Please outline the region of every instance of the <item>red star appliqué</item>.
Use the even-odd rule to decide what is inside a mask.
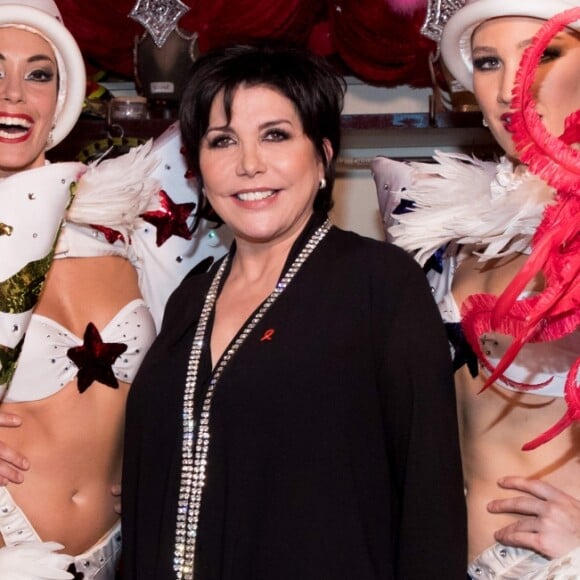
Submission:
[[[192,233],[187,224],[187,220],[191,214],[196,204],[192,202],[181,204],[175,204],[164,190],[160,190],[161,209],[142,214],[142,218],[153,225],[157,228],[156,244],[159,248],[168,239],[174,235],[181,237],[187,240],[191,239]]]
[[[95,381],[114,388],[118,388],[118,382],[112,370],[112,366],[116,359],[127,349],[127,345],[122,343],[104,343],[95,325],[91,321],[87,326],[83,339],[83,345],[70,348],[67,352],[68,357],[79,369],[77,376],[78,391],[82,393]]]
[[[115,243],[115,241],[119,240],[124,241],[124,236],[118,231],[114,229],[103,226],[91,224],[92,228],[102,233],[105,237],[107,241],[111,244]]]

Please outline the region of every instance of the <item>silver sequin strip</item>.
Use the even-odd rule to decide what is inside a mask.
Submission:
[[[444,27],[448,20],[461,8],[465,5],[466,0],[428,0],[426,17],[421,29],[421,33],[425,36],[438,43],[440,42]]]
[[[213,310],[217,297],[219,285],[229,259],[225,259],[215,276],[206,297],[191,349],[186,377],[183,410],[182,466],[176,523],[176,535],[174,555],[174,568],[177,580],[193,580],[195,561],[195,551],[203,487],[205,482],[207,460],[210,438],[209,426],[211,406],[214,390],[226,366],[264,315],[289,284],[306,260],[331,228],[330,220],[326,220],[311,237],[273,291],[223,355],[214,371],[203,402],[197,437],[195,437],[194,410],[194,398],[203,343],[208,321]]]

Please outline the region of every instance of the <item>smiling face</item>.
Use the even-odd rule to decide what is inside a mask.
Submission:
[[[57,66],[54,53],[47,41],[35,33],[26,30],[0,27],[0,176],[5,176],[28,168],[41,166],[45,161],[44,152],[50,131],[54,122],[57,98]]]
[[[524,17],[502,17],[484,22],[477,28],[472,37],[473,73],[474,93],[493,135],[509,157],[518,159],[510,134],[505,125],[509,117],[511,100],[515,77],[523,52],[543,24],[542,20]],[[565,117],[580,108],[580,35],[566,30],[556,36],[545,51],[533,87],[537,109],[548,131],[557,136],[563,134]]]
[[[229,124],[224,110],[223,93],[219,93],[212,103],[208,128],[201,144],[199,161],[205,194],[215,211],[232,230],[238,240],[253,243],[275,243],[279,240],[292,240],[296,238],[313,212],[313,205],[321,180],[324,176],[324,162],[319,157],[312,142],[305,134],[298,114],[292,102],[275,90],[266,86],[251,86],[241,85],[234,93]],[[330,145],[326,141],[327,158],[331,158]]]

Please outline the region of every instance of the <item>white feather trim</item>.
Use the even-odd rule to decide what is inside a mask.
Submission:
[[[415,258],[422,265],[439,248],[452,241],[462,244],[475,244],[480,259],[485,260],[528,250],[531,238],[540,223],[545,205],[554,197],[554,191],[527,171],[515,172],[510,162],[504,159],[498,164],[478,160],[465,155],[437,152],[434,156],[435,163],[411,163],[415,171],[411,186],[401,193],[401,197],[415,201],[416,208],[408,213],[393,216],[398,223],[390,227],[389,232],[396,244],[411,252],[416,252]]]
[[[120,231],[127,239],[140,222],[138,216],[144,212],[153,204],[158,203],[157,196],[160,186],[159,182],[152,175],[153,171],[159,163],[158,157],[150,152],[154,141],[150,140],[142,146],[131,148],[129,152],[119,157],[90,164],[78,182],[73,201],[66,215],[66,221],[78,224],[96,224]]]

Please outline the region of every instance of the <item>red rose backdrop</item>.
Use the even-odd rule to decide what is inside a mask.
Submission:
[[[191,9],[177,22],[180,28],[189,32],[197,32],[200,52],[204,52],[212,48],[235,42],[266,38],[283,39],[309,47],[318,54],[334,58],[345,65],[345,70],[369,83],[384,86],[408,85],[419,87],[431,85],[427,57],[434,48],[434,43],[421,35],[420,31],[425,15],[426,1],[416,0],[182,0]],[[133,51],[134,39],[145,31],[142,25],[128,16],[137,0],[101,0],[94,2],[83,0],[56,0],[65,22],[77,40],[85,56],[89,73],[95,70],[105,70],[125,78],[133,78]],[[166,0],[159,3],[166,5],[178,0]]]

